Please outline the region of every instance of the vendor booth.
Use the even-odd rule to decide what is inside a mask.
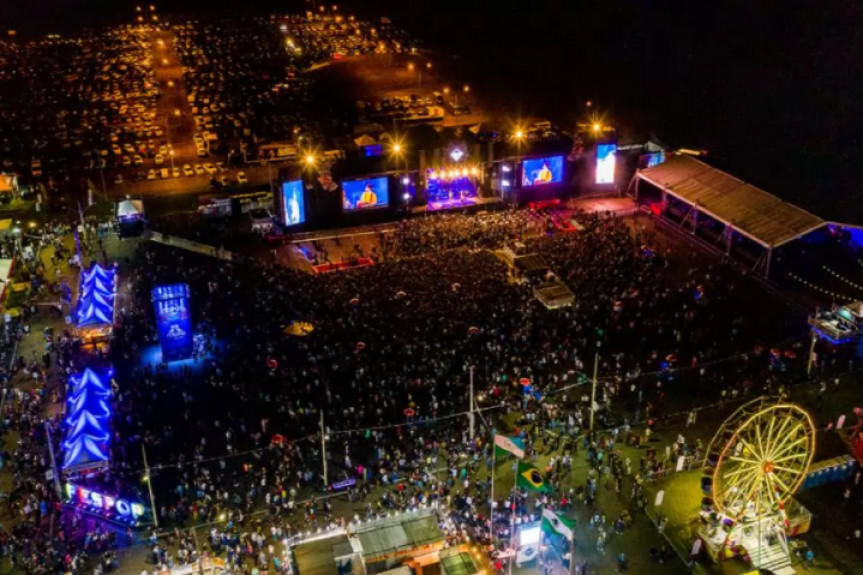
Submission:
[[[134,199],[126,198],[115,203],[114,220],[114,225],[117,232],[121,237],[132,237],[140,235],[143,231],[145,222],[143,201],[139,199]]]
[[[88,270],[82,269],[79,278],[78,300],[75,310],[75,321],[79,336],[84,343],[96,343],[108,340],[112,336],[115,309],[116,273],[115,268],[104,268],[96,262]]]

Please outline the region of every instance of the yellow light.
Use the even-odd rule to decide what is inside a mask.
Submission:
[[[431,69],[432,68],[432,64],[433,63],[429,62],[425,64],[427,69]]]
[[[179,109],[175,109],[173,113],[175,117],[176,116],[177,117],[181,116],[181,111]]]
[[[401,151],[401,145],[398,143],[396,143],[393,147],[394,152],[396,153],[400,153]]]
[[[305,156],[305,161],[307,165],[312,165],[315,163],[316,159],[314,155],[310,154],[309,154]]]
[[[601,124],[595,122],[592,127],[593,131],[597,133],[600,132],[602,127]]]
[[[166,65],[168,64],[168,60],[167,58],[163,58],[162,61],[162,65]]]
[[[174,150],[170,150],[169,154],[173,157],[174,155],[175,157],[175,152]]]
[[[463,91],[466,93],[470,92],[470,86],[466,84],[465,84],[463,88]]]
[[[445,94],[449,94],[450,90],[450,88],[446,86],[443,89],[443,93]]]
[[[409,63],[408,65],[408,69],[409,71],[413,71],[414,69],[414,65],[413,63]]]
[[[167,84],[169,88],[170,87],[174,87],[174,82],[171,80],[169,80]]]
[[[524,138],[524,134],[523,130],[519,129],[514,133],[515,140],[521,140]]]

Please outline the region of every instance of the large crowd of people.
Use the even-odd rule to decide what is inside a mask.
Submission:
[[[672,441],[665,451],[650,442],[651,431],[668,411],[756,392],[782,383],[765,353],[748,353],[774,335],[745,320],[753,295],[742,288],[746,279],[695,252],[680,254],[643,225],[608,214],[577,214],[581,232],[548,236],[541,218],[516,210],[481,216],[447,215],[407,220],[381,243],[382,256],[374,266],[314,276],[266,260],[238,259],[228,263],[153,243],[139,244],[137,256],[122,265],[124,290],[110,353],[85,356],[70,333],[54,334],[44,357],[14,367],[34,373],[36,384],[17,391],[3,426],[21,435],[18,451],[0,456],[15,474],[15,489],[6,497],[12,527],[2,529],[2,553],[33,573],[97,564],[106,571],[115,565],[114,547],[142,537],[76,514],[54,525],[57,500],[44,474],[50,467],[43,422],[58,441],[61,416],[49,407],[62,399],[60,386],[44,382],[48,366],[54,365],[59,381],[88,362],[114,366],[112,467],[94,482],[146,502],[141,445],[148,453],[160,527],[172,536],[146,538],[152,568],[183,564],[206,554],[219,554],[233,565],[285,570],[282,540],[300,533],[428,504],[446,512],[448,537],[506,544],[513,524],[535,517],[546,506],[577,515],[589,529],[578,543],[585,561],[627,531],[646,503],[643,482],[664,475],[679,453],[697,459],[703,446],[695,439]],[[187,282],[198,340],[195,358],[179,366],[159,362],[150,291],[155,285]],[[528,459],[542,466],[552,493],[536,497],[520,489],[510,516],[510,490],[496,485],[494,521],[489,519],[491,430],[523,436]],[[551,270],[578,295],[574,307],[549,311],[534,300],[530,286],[513,282],[506,264],[493,251],[518,241],[543,258]],[[596,419],[598,433],[589,434],[590,400],[583,381],[597,351],[600,358]],[[480,414],[476,439],[468,432],[468,381],[473,375]],[[331,485],[349,477],[357,482],[340,497],[329,499]],[[45,237],[42,244],[57,252],[51,264],[67,259],[60,242]],[[320,435],[323,420],[329,473],[324,481]],[[208,536],[184,528],[211,522]],[[671,552],[657,546],[650,557],[664,561]],[[607,503],[611,493],[624,505]],[[311,329],[291,330],[298,321]]]

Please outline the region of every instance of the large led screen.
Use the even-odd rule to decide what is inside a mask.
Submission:
[[[345,181],[343,183],[343,203],[345,211],[351,211],[359,209],[367,209],[387,206],[389,202],[388,191],[388,177],[377,177],[379,178]]]
[[[168,362],[182,360],[191,357],[193,352],[193,338],[189,305],[189,287],[185,284],[174,284],[176,285],[156,286],[151,293],[155,309],[157,326],[162,352],[163,361]]]
[[[617,147],[616,144],[597,144],[597,151],[596,169],[595,184],[613,184],[615,176],[615,166],[616,158],[615,156]]]
[[[555,156],[551,157],[523,160],[522,186],[527,187],[559,183],[563,181],[563,156]]]
[[[282,187],[284,218],[284,224],[288,226],[305,223],[304,193],[302,180],[289,181],[283,182]]]

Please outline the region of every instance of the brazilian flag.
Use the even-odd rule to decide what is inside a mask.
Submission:
[[[541,492],[547,492],[549,490],[544,481],[544,477],[537,467],[519,461],[517,471],[517,475],[516,486],[524,488],[530,491]]]

